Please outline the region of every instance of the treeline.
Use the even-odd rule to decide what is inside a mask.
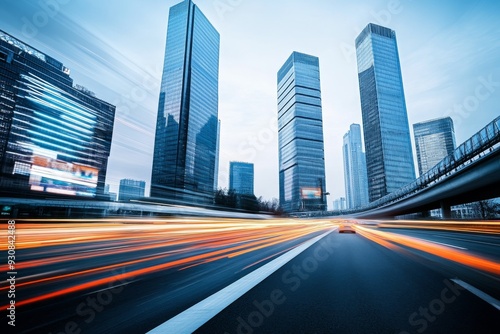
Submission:
[[[219,189],[215,192],[214,203],[217,206],[226,208],[242,210],[244,211],[258,213],[258,212],[274,214],[275,215],[281,215],[283,212],[277,199],[268,200],[264,200],[261,195],[258,199],[255,195],[249,194],[238,194],[233,190],[223,189]]]

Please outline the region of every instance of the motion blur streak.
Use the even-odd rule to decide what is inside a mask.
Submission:
[[[295,240],[302,237],[331,228],[334,221],[305,221],[286,219],[260,220],[236,219],[212,219],[208,218],[184,219],[173,218],[144,220],[124,219],[90,220],[58,220],[16,221],[16,249],[18,253],[16,268],[26,274],[18,279],[17,285],[27,294],[16,301],[16,307],[103,286],[117,281],[130,282],[148,274],[164,270],[180,270],[206,263],[228,258],[232,258],[268,247]],[[242,270],[276,256],[283,252],[282,250],[269,257],[257,260]],[[32,293],[40,283],[44,285],[43,293]],[[0,290],[9,289],[3,281]],[[0,269],[7,272],[7,265],[1,265]],[[6,231],[2,231],[2,238],[6,236]],[[7,249],[4,243],[1,250]],[[61,269],[53,270],[54,265]],[[6,309],[8,305],[3,305],[2,310]]]
[[[431,230],[454,231],[472,232],[477,233],[500,234],[500,221],[481,221],[477,222],[463,221],[423,221],[419,220],[418,222],[412,221],[398,220],[397,222],[391,221],[382,221],[377,224],[378,227],[387,228],[416,228],[421,229],[423,228]]]
[[[429,253],[461,264],[481,270],[498,275],[500,275],[500,264],[485,258],[470,254],[464,251],[453,249],[449,247],[440,245],[418,238],[382,231],[376,230],[358,225],[354,227],[360,234],[386,247],[394,250],[394,246],[387,243],[390,242],[415,249]]]

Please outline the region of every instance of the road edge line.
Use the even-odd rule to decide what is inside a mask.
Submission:
[[[459,279],[452,279],[450,280],[454,282],[478,297],[484,301],[488,303],[494,307],[498,310],[500,310],[500,301],[482,291],[467,283]]]
[[[268,263],[260,267],[229,285],[194,305],[158,326],[147,332],[147,334],[175,333],[180,334],[186,333],[187,334],[192,333],[202,326],[216,315],[243,295],[311,246],[338,228],[334,228],[305,242]]]

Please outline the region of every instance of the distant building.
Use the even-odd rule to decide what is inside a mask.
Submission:
[[[339,211],[346,210],[347,208],[346,202],[346,198],[342,197],[339,198],[333,201],[333,210],[335,211]]]
[[[349,131],[343,136],[343,147],[344,175],[346,194],[347,208],[352,209],[361,207],[368,204],[368,188],[365,155],[362,149],[361,128],[359,124],[352,124]]]
[[[70,70],[59,61],[39,51],[0,29],[0,193],[16,196],[69,197],[104,198],[104,188],[112,137],[115,112],[115,106],[96,98],[94,93],[83,87],[74,84],[70,75]]]
[[[117,193],[113,192],[110,192],[107,194],[110,201],[116,201],[117,199]]]
[[[161,198],[174,203],[201,204],[212,204],[215,184],[218,122],[218,88],[220,35],[196,5],[190,0],[185,0],[170,8],[169,14],[163,72],[159,99],[153,159],[151,186],[151,197]]]
[[[250,163],[240,162],[230,162],[230,178],[229,189],[234,191],[238,194],[247,194],[254,195],[254,164]]]
[[[399,58],[395,31],[370,22],[355,40],[356,49],[365,147],[368,182],[369,200],[371,202],[397,190],[415,180],[415,172],[407,113]]]
[[[280,205],[285,212],[303,211],[326,210],[325,170],[322,113],[320,81],[319,58],[294,51],[278,72],[278,125],[279,161]]]
[[[107,196],[110,201],[116,201],[117,199],[117,193],[111,192],[110,191],[110,185],[108,184],[106,184],[104,190],[104,194],[105,198]]]
[[[128,179],[122,179],[120,181],[118,199],[120,201],[128,201],[133,200],[144,197],[145,193],[145,181],[140,181]]]
[[[413,124],[415,142],[418,164],[420,176],[436,165],[443,159],[454,152],[455,148],[455,136],[453,122],[450,117],[446,117]]]

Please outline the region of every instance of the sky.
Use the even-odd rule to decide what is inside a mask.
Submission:
[[[277,72],[294,50],[319,57],[320,67],[326,174],[326,190],[331,194],[328,199],[330,209],[334,199],[345,195],[342,156],[342,139],[352,123],[362,124],[354,40],[364,27],[371,22],[396,30],[415,164],[416,160],[412,124],[431,119],[449,116],[454,120],[457,146],[500,115],[500,1],[365,0],[361,1],[299,0],[194,0],[221,35],[219,86],[219,117],[221,121],[219,173],[219,187],[227,187],[229,178],[229,161],[242,161],[255,163],[255,194],[266,199],[277,198],[279,193],[277,127]],[[102,99],[117,106],[113,139],[106,181],[116,193],[121,178],[144,180],[150,184],[154,136],[169,10],[179,0],[3,0],[0,10],[0,28],[10,34],[64,63],[70,70],[75,83],[86,87]]]

